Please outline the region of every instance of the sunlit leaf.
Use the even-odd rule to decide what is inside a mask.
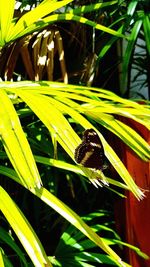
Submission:
[[[12,103],[5,91],[2,88],[0,91],[0,115],[1,119],[0,124],[0,129],[1,139],[7,154],[12,164],[19,176],[23,184],[28,188],[37,187],[35,186],[40,187],[42,184],[42,182],[35,163],[30,147],[21,126],[19,119]]]
[[[12,228],[18,237],[23,246],[24,247],[35,266],[39,266],[43,267],[47,266],[48,267],[53,267],[48,259],[40,241],[33,230],[31,226],[27,220],[17,206],[12,200],[10,197],[2,187],[0,187],[0,209],[10,224]]]

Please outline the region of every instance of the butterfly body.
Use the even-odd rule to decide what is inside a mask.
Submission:
[[[82,143],[75,149],[75,158],[76,162],[84,166],[85,167],[99,169],[103,169],[104,159],[104,152],[102,144],[98,135],[95,130],[91,129],[86,129],[83,135]]]

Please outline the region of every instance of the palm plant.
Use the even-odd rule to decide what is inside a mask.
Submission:
[[[96,266],[100,266],[101,264],[114,265],[110,258],[106,255],[101,253],[97,253],[95,244],[88,239],[81,233],[79,233],[72,225],[68,225],[62,235],[58,243],[55,251],[55,255],[52,259],[54,266],[64,266],[69,267],[71,262],[73,266],[87,266],[86,263],[90,267]],[[83,217],[85,221],[87,221],[96,232],[100,234],[103,232],[103,238],[108,240],[109,244],[114,245],[118,244],[120,247],[124,246],[128,246],[138,254],[144,257],[146,256],[140,250],[135,247],[125,243],[123,243],[118,235],[112,228],[112,222],[107,220],[110,220],[110,215],[111,215],[108,211],[104,210],[99,210],[92,213],[88,214]],[[104,220],[103,224],[101,222]],[[67,243],[67,248],[65,247]]]
[[[125,34],[127,38],[120,41],[115,35],[110,38],[106,38],[106,42],[98,52],[98,56],[96,64],[101,62],[102,58],[104,60],[106,55],[111,48],[113,44],[116,44],[117,53],[116,58],[118,57],[118,61],[117,65],[120,85],[120,96],[130,97],[135,94],[138,99],[142,94],[144,95],[141,91],[141,87],[146,84],[147,86],[146,98],[149,99],[149,66],[150,44],[149,40],[150,30],[149,5],[149,0],[141,1],[117,1],[116,5],[113,5],[110,10],[104,9],[104,11],[107,14],[104,19],[104,23],[110,27],[115,26],[121,34]],[[134,78],[136,78],[142,75],[141,85],[138,86],[139,90],[136,88],[134,88],[134,92],[132,94],[133,86],[133,69],[137,70]],[[110,70],[107,75],[111,75],[112,69],[111,67]],[[142,53],[140,56],[141,50],[140,46],[142,46]],[[142,71],[140,68],[142,62]],[[115,64],[112,68],[116,68]],[[136,82],[134,86],[136,87]]]
[[[114,77],[113,83],[117,72],[120,87],[117,92],[120,95],[128,98],[133,96],[138,98],[142,96],[142,99],[146,94],[146,99],[149,99],[149,55],[150,51],[149,36],[150,23],[149,12],[149,0],[141,1],[126,1],[114,1],[109,5],[104,2],[100,9],[94,9],[94,3],[85,8],[81,7],[74,10],[74,14],[80,14],[83,12],[97,21],[102,20],[104,25],[106,25],[110,28],[115,27],[119,33],[126,34],[126,38],[121,39],[116,36],[108,36],[105,32],[99,33],[94,37],[94,52],[97,56],[97,57],[94,63],[93,72],[96,72],[98,66],[99,70],[99,80],[100,84],[104,85],[112,91],[111,85],[109,88],[109,81]],[[141,91],[141,87],[145,87],[146,93]],[[113,52],[115,59],[110,57]],[[91,43],[88,49],[91,50]],[[101,45],[102,41],[104,45]],[[108,62],[105,64],[102,62]]]
[[[69,85],[53,82],[34,82],[27,81],[23,82],[0,82],[0,109],[1,119],[0,123],[1,141],[4,148],[1,152],[2,163],[0,167],[0,171],[1,175],[6,176],[27,189],[31,193],[35,195],[67,220],[109,255],[112,261],[119,266],[127,266],[113,250],[108,246],[106,241],[102,239],[70,208],[44,187],[36,162],[46,165],[70,171],[79,174],[82,178],[86,177],[96,186],[112,184],[118,187],[132,191],[135,196],[139,199],[143,198],[143,193],[134,182],[124,165],[97,128],[101,126],[114,133],[132,148],[137,155],[143,160],[148,161],[150,157],[149,146],[147,143],[139,134],[116,118],[115,115],[125,116],[134,120],[149,128],[149,118],[150,114],[148,106],[139,104],[119,97],[114,94],[103,89],[91,88]],[[69,20],[73,20],[93,26],[117,37],[124,37],[120,32],[95,23],[84,18],[69,12],[65,14],[49,14],[72,2],[72,0],[56,1],[45,0],[38,7],[24,15],[17,22],[13,19],[14,5],[15,1],[0,1],[0,21],[1,25],[0,46],[2,47],[32,32],[42,29],[54,21]],[[11,198],[4,188],[0,186],[0,207],[2,212],[21,242],[34,265],[37,266],[53,266],[35,232],[21,211]],[[114,167],[124,182],[117,181],[105,176],[101,171],[95,171],[75,164],[74,156],[74,152],[76,148],[81,141],[74,129],[74,125],[78,129],[94,128],[102,141],[106,157]],[[28,131],[24,131],[21,124],[25,115],[30,120],[34,117],[36,122],[40,120],[47,129],[51,136],[51,140],[47,139],[47,144],[52,148],[53,154],[48,154],[48,157],[41,155],[42,147],[40,143],[37,144],[34,139],[28,138]],[[69,162],[66,162],[56,157],[59,150],[63,153],[64,150],[69,157]],[[6,262],[6,258],[4,253],[1,249],[1,255],[0,259],[3,266]],[[94,6],[99,9],[101,4]],[[60,146],[57,150],[57,142]]]

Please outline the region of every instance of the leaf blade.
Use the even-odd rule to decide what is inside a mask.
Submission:
[[[50,263],[46,254],[39,240],[31,226],[28,222],[27,220],[17,206],[12,200],[3,188],[0,185],[0,208],[3,213],[21,242],[35,266],[43,267],[47,264],[48,267],[52,267],[51,263]]]
[[[12,104],[8,96],[5,91],[2,88],[0,91],[0,114],[1,118],[0,125],[0,131],[3,144],[5,149],[12,164],[19,175],[20,178],[22,182],[26,187],[30,188],[38,186],[39,187],[41,186],[42,182],[39,175],[34,158],[33,157],[31,150],[24,133],[21,127],[20,122],[13,105]]]

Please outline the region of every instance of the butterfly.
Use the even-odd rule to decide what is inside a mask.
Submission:
[[[88,129],[84,131],[83,136],[82,142],[75,150],[75,158],[76,162],[84,166],[85,167],[91,168],[98,169],[102,170],[104,165],[104,160],[105,158],[103,146],[98,135],[94,129]]]

